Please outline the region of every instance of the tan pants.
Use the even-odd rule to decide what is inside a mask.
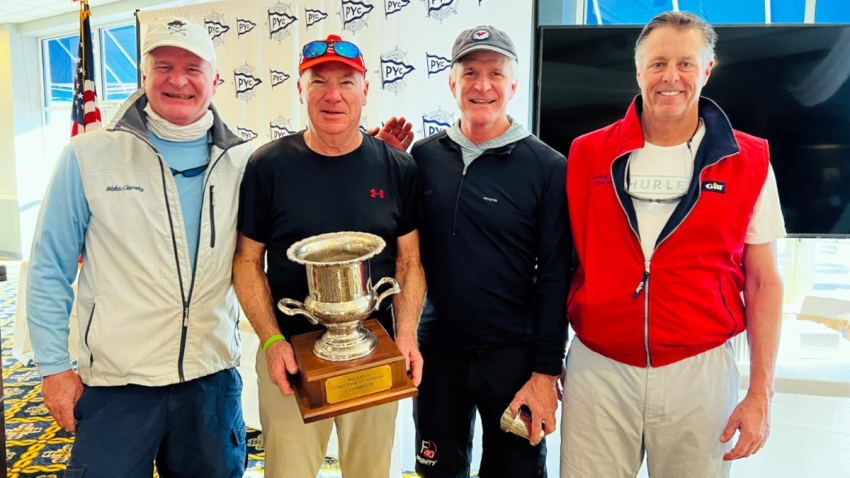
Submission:
[[[717,478],[729,476],[731,463],[722,461],[722,455],[730,450],[737,437],[725,445],[718,440],[738,400],[739,374],[731,346],[727,344],[670,365],[656,368],[636,367],[623,364],[591,351],[576,338],[571,344],[567,358],[565,387],[561,421],[561,478],[624,478],[637,476],[646,454],[649,474],[652,478]]]
[[[340,467],[344,478],[389,478],[398,402],[394,402],[308,424],[303,422],[294,396],[284,396],[276,385],[270,382],[265,354],[260,347],[257,354],[256,368],[258,377],[259,405],[265,452],[265,478],[315,478],[324,460],[333,424],[337,428]]]

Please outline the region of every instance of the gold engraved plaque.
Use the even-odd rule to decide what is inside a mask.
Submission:
[[[415,396],[418,392],[407,374],[405,359],[385,330],[376,319],[366,319],[362,324],[377,340],[377,348],[365,357],[343,361],[331,361],[320,358],[315,352],[316,339],[325,332],[320,330],[292,336],[290,339],[300,372],[292,378],[300,413],[305,424]]]
[[[325,385],[327,399],[327,403],[331,404],[368,395],[374,393],[389,390],[392,386],[392,372],[390,364],[376,367],[327,379]]]

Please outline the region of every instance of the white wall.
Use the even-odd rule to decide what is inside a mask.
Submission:
[[[0,131],[2,135],[0,139],[0,256],[8,256],[14,258],[20,257],[20,231],[18,215],[18,197],[16,180],[14,132],[15,128],[12,67],[13,60],[12,52],[20,37],[15,25],[0,25]]]

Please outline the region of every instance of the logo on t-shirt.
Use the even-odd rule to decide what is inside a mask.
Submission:
[[[726,189],[725,182],[715,181],[705,181],[702,185],[702,191],[718,193],[725,194]]]
[[[370,190],[370,197],[373,198],[377,198],[384,199],[385,197],[385,191],[382,189],[374,189],[374,188]]]

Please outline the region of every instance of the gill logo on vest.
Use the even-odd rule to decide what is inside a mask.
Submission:
[[[726,190],[725,182],[710,180],[712,181],[707,181],[703,182],[702,186],[702,190],[708,192],[712,192],[716,193],[725,194]]]

